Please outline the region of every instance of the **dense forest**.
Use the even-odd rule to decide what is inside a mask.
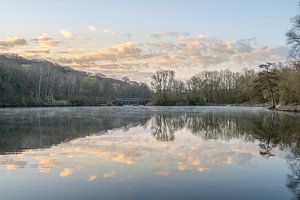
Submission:
[[[101,74],[90,74],[85,72],[79,71],[43,60],[30,60],[14,55],[0,55],[0,106],[40,106],[63,105],[74,105],[78,106],[83,105],[111,105],[116,98],[134,98],[138,97],[147,98],[151,98],[151,92],[147,84],[130,81],[127,77],[121,80],[107,78]]]

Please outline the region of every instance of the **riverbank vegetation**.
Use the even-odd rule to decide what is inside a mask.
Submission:
[[[229,70],[221,71],[205,71],[192,77],[185,82],[176,79],[174,71],[157,71],[152,77],[152,87],[154,91],[154,104],[159,105],[203,105],[236,104],[245,104],[249,105],[262,104],[269,104],[273,107],[279,104],[299,104],[300,100],[300,65],[293,63],[276,64],[272,63],[268,63],[266,64],[260,65],[260,71],[257,72],[253,70],[245,69],[241,72],[233,72]]]

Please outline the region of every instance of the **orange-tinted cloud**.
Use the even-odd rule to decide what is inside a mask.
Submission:
[[[8,48],[16,46],[21,46],[28,45],[27,41],[25,39],[17,37],[9,37],[3,40],[0,40],[0,47],[3,46],[1,47],[6,47]]]
[[[73,172],[73,169],[71,168],[64,168],[60,173],[59,175],[62,177],[70,176]]]
[[[55,40],[54,38],[50,37],[48,33],[44,33],[40,36],[32,39],[32,41],[37,42],[39,45],[49,47],[54,47],[59,46],[57,45],[61,42]]]

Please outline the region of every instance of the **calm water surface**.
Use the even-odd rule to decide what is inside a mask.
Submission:
[[[230,199],[300,199],[300,114],[272,112],[261,108],[222,107],[87,107],[80,108],[34,108],[14,109],[10,108],[0,109],[0,200],[46,200],[61,199],[65,200],[90,199]]]

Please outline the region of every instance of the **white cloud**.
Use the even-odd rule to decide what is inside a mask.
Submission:
[[[65,39],[76,40],[85,40],[85,38],[77,35],[69,31],[65,30],[62,29],[60,32],[60,33]]]
[[[88,26],[90,32],[96,32],[97,30],[95,26],[91,25]]]
[[[68,39],[72,39],[76,36],[74,34],[70,32],[65,30],[61,30],[60,33],[64,38]]]

